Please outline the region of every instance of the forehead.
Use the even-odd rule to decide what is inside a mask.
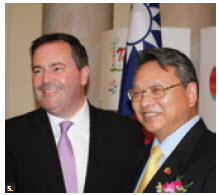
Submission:
[[[157,84],[172,84],[172,83],[180,81],[180,79],[176,76],[175,71],[175,67],[174,67],[167,65],[166,64],[166,68],[167,70],[162,69],[158,63],[157,61],[150,61],[152,62],[148,62],[142,65],[137,71],[134,78],[134,85],[138,85],[141,86],[141,85],[149,87],[150,85]]]
[[[54,41],[56,42],[46,43],[38,47],[34,52],[32,60],[33,64],[37,64],[43,62],[48,62],[59,61],[65,59],[72,60],[72,52],[71,48],[69,44],[63,41]]]
[[[71,54],[72,52],[71,48],[69,44],[63,41],[55,41],[53,42],[45,43],[41,45],[37,48],[33,54],[33,58],[36,54],[37,55],[44,52],[48,53],[52,53],[54,52]]]

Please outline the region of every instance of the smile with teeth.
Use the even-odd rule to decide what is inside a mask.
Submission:
[[[58,91],[55,89],[50,89],[48,90],[43,90],[44,93],[50,93]]]
[[[151,121],[155,119],[157,118],[155,117],[157,117],[161,114],[158,112],[147,112],[143,113],[143,114],[145,121]]]
[[[144,115],[149,117],[150,116],[155,116],[159,115],[159,113],[153,112],[154,113],[151,112],[149,113],[144,113]]]
[[[45,97],[55,97],[59,90],[60,89],[43,89],[42,92]]]

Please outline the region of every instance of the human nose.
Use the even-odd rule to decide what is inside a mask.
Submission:
[[[43,74],[43,78],[42,79],[43,83],[48,83],[52,80],[52,76],[50,72],[47,70],[45,70]]]

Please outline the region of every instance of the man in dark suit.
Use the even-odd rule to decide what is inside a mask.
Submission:
[[[67,34],[59,33],[44,35],[35,40],[32,45],[31,50],[33,76],[33,90],[41,108],[27,114],[10,119],[6,121],[6,191],[28,192],[128,192],[129,170],[136,166],[137,160],[136,156],[138,151],[144,147],[144,136],[139,123],[127,117],[111,112],[98,109],[92,106],[85,97],[84,88],[87,84],[89,75],[88,58],[85,49],[75,37]],[[70,122],[69,130],[64,134],[64,128],[60,124],[64,121]],[[71,168],[66,168],[65,163],[72,162],[67,160],[69,156],[65,158],[64,153],[69,150],[70,158],[73,163],[69,165]],[[71,170],[75,180],[67,180]],[[64,143],[65,150],[59,150]],[[75,186],[74,190],[71,186]]]
[[[203,121],[199,116],[197,112],[198,88],[198,82],[193,64],[187,56],[176,50],[168,48],[162,48],[160,49],[151,49],[142,51],[136,64],[136,73],[134,78],[133,89],[129,90],[128,94],[138,119],[147,130],[155,135],[154,141],[150,143],[149,148],[141,151],[141,160],[138,161],[138,171],[132,177],[129,187],[136,192],[212,192],[216,192],[216,136],[208,130]],[[140,170],[142,174],[137,174]],[[134,180],[136,181],[134,186]]]

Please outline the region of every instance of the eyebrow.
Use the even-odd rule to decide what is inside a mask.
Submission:
[[[51,67],[59,65],[61,65],[65,66],[65,64],[61,62],[56,62],[58,63],[53,63],[50,65]]]
[[[65,66],[65,64],[61,62],[55,62],[57,63],[53,63],[49,65],[49,67],[53,67],[59,65]],[[32,70],[36,68],[41,68],[39,69],[44,68],[40,65],[33,65],[32,68]]]
[[[146,89],[150,87],[158,85],[161,85],[162,87],[162,85],[161,81],[157,80],[156,80],[154,81],[153,81],[147,85]],[[137,85],[133,85],[132,89],[133,88],[134,88],[145,89],[144,85],[142,88],[141,87]]]
[[[148,88],[149,87],[157,85],[162,85],[163,82],[159,80],[156,80],[152,81],[152,82],[148,84]]]
[[[133,85],[132,89],[133,88],[141,88],[137,85]]]
[[[32,65],[32,70],[36,69],[37,68],[43,68],[39,65]]]

